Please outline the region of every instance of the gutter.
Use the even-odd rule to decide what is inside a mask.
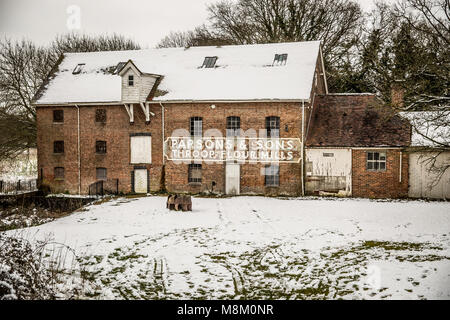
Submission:
[[[302,192],[302,196],[305,196],[305,190],[304,177],[305,157],[304,147],[305,139],[304,141],[305,136],[305,132],[304,134],[305,128],[305,119],[304,115],[305,107],[305,102],[303,99],[302,104],[302,140],[301,149],[302,155],[301,174],[301,180]]]
[[[77,109],[77,143],[78,163],[78,194],[81,195],[81,166],[80,143],[80,110],[78,105],[74,105]]]
[[[266,103],[289,102],[295,103],[304,102],[310,102],[310,99],[254,99],[250,99],[248,100],[166,100],[168,101],[160,100],[146,101],[146,103],[154,104],[169,103],[235,103],[262,102]],[[121,101],[104,101],[100,102],[69,102],[41,103],[43,104],[37,103],[33,104],[33,106],[38,107],[70,106],[76,105],[83,106],[92,106],[111,105],[109,106],[118,105],[122,105],[125,103]]]
[[[164,158],[165,152],[165,122],[164,107],[162,104],[162,102],[159,102],[160,106],[161,106],[162,118],[162,148],[163,152],[162,159],[162,164],[164,167],[165,163],[165,156]]]

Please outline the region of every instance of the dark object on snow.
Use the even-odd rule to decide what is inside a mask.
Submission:
[[[185,211],[192,211],[192,203],[191,196],[187,195],[180,195],[174,194],[176,195],[169,195],[167,200],[166,207],[171,210],[180,211],[180,210]]]

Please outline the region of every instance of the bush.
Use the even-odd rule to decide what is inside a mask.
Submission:
[[[22,238],[12,237],[0,234],[0,299],[3,300],[7,299],[12,300],[18,299],[33,300],[68,298],[76,298],[82,288],[81,285],[72,286],[70,289],[64,288],[64,284],[67,280],[67,274],[64,268],[64,263],[71,248],[63,246],[59,246],[59,251],[55,254],[55,249],[49,250],[51,244],[47,241],[36,241],[36,245],[33,246],[28,240]]]

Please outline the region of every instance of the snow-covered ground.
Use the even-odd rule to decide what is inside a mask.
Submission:
[[[22,230],[21,235],[27,234],[32,239],[46,238],[50,233],[55,241],[69,245],[76,250],[87,276],[95,283],[91,296],[98,298],[175,299],[187,298],[226,299],[246,298],[251,299],[273,298],[278,299],[450,299],[450,202],[398,201],[378,201],[347,199],[279,199],[259,197],[214,198],[193,198],[193,212],[176,212],[165,209],[166,198],[153,196],[133,199],[122,198],[88,206],[83,210],[43,225]]]

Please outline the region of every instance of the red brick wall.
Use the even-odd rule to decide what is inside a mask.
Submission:
[[[126,193],[131,192],[131,172],[135,166],[130,163],[130,133],[152,133],[152,164],[146,166],[150,171],[150,186],[152,191],[159,190],[161,177],[162,157],[161,122],[161,106],[151,106],[150,112],[156,113],[149,125],[145,124],[145,117],[140,107],[135,104],[134,108],[135,124],[130,124],[128,115],[123,105],[121,106],[80,106],[80,139],[81,161],[81,193],[87,193],[89,185],[96,181],[96,167],[107,167],[107,179],[119,179],[119,191]],[[78,193],[77,125],[77,109],[73,107],[52,108],[48,107],[37,107],[38,162],[39,176],[42,168],[44,181],[50,185],[54,192],[63,192]],[[105,108],[107,112],[107,123],[103,124],[95,122],[95,112],[96,108]],[[53,140],[65,140],[65,151],[63,155],[53,155]],[[107,155],[98,155],[95,151],[95,140],[102,140],[107,142]],[[53,112],[56,108],[64,110],[64,123],[60,124],[53,123]],[[54,167],[65,167],[65,181],[55,181],[54,176]]]
[[[87,193],[90,184],[96,182],[96,167],[106,167],[108,179],[119,179],[119,191],[126,193],[131,192],[131,172],[135,166],[130,163],[130,133],[152,133],[152,164],[146,166],[150,171],[150,190],[156,191],[160,190],[162,167],[162,137],[161,108],[159,104],[152,104],[150,110],[154,114],[149,125],[145,124],[145,117],[139,106],[134,106],[135,123],[131,125],[124,106],[80,106],[81,186],[81,193]],[[227,116],[241,116],[241,129],[245,131],[252,128],[259,134],[259,129],[265,129],[265,117],[270,116],[280,116],[280,136],[288,138],[294,137],[301,138],[301,105],[297,103],[241,103],[217,104],[214,110],[207,104],[165,104],[165,138],[169,137],[175,129],[189,129],[191,116],[201,116],[203,120],[203,132],[209,129],[219,129],[225,137]],[[78,193],[77,124],[77,109],[73,107],[39,107],[37,111],[38,123],[38,166],[40,175],[42,169],[44,181],[51,186],[54,192],[63,192]],[[225,164],[203,164],[202,177],[202,185],[188,184],[188,165],[166,161],[165,178],[167,190],[192,193],[211,191],[225,193]],[[280,164],[280,188],[265,188],[264,177],[261,173],[265,164],[246,164],[241,166],[241,193],[276,194],[284,194],[295,195],[301,192],[300,164]],[[103,124],[95,122],[95,112],[97,108],[107,108],[107,123]],[[107,142],[107,155],[99,155],[95,153],[95,140],[103,140]],[[53,154],[53,144],[54,140],[65,140],[65,153],[61,155]],[[53,113],[55,109],[64,109],[64,124],[53,123]],[[54,167],[65,167],[65,178],[62,182],[54,179]],[[213,180],[217,184],[212,191]],[[284,130],[287,124],[289,131]]]
[[[402,154],[402,182],[399,181],[400,169],[400,149],[378,150],[386,153],[387,158],[385,171],[368,171],[366,168],[366,151],[379,151],[377,150],[368,150],[352,149],[352,195],[355,197],[378,198],[398,198],[407,197],[408,193],[408,156],[404,151]]]
[[[189,131],[190,117],[198,116],[203,118],[203,134],[209,129],[218,129],[224,137],[226,133],[226,117],[231,116],[239,116],[241,120],[241,130],[255,129],[258,135],[260,129],[265,129],[265,118],[269,116],[280,116],[280,138],[301,138],[301,103],[258,103],[215,103],[215,109],[211,108],[212,103],[182,104],[164,104],[166,109],[165,114],[166,119],[165,136],[169,137],[175,129],[184,129]],[[280,164],[280,188],[269,188],[264,186],[264,175],[261,174],[264,164],[242,164],[240,174],[240,188],[241,194],[282,194],[297,195],[301,193],[301,169],[300,164]],[[212,181],[216,182],[214,192],[225,193],[225,164],[202,164],[202,185],[188,183],[188,164],[176,164],[167,160],[165,168],[165,178],[167,191],[207,192],[212,190]],[[288,132],[284,131],[287,124]]]

